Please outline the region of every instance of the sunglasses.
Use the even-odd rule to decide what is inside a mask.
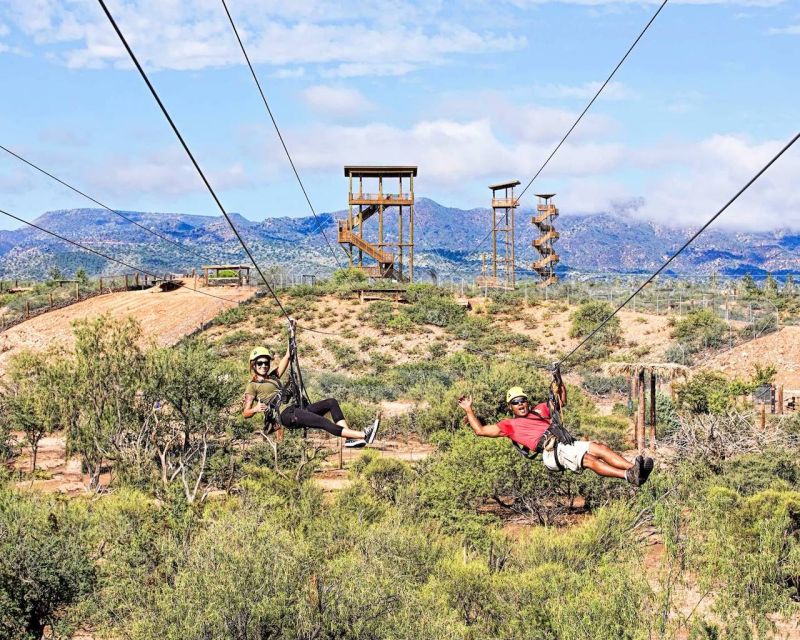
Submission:
[[[510,402],[511,405],[515,406],[528,403],[528,399],[526,398],[515,398],[517,399],[512,399]]]
[[[255,364],[256,367],[265,367],[269,366],[270,362],[271,361],[265,360],[261,360],[263,361],[256,361]]]

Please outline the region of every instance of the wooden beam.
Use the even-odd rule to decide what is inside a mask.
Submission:
[[[646,398],[645,389],[645,376],[643,367],[638,373],[638,397],[637,418],[636,441],[636,446],[640,453],[644,453],[645,443],[645,402]]]

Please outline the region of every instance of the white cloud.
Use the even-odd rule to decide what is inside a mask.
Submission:
[[[589,100],[595,95],[602,85],[602,82],[590,82],[577,86],[573,86],[557,84],[543,85],[536,88],[537,94],[544,98],[548,97],[563,98],[572,98],[584,100]],[[632,99],[637,97],[637,93],[622,83],[614,81],[610,81],[598,99],[603,100],[615,100],[619,101]]]
[[[167,197],[183,196],[187,194],[205,192],[206,188],[194,168],[189,162],[182,150],[170,150],[150,155],[141,158],[119,157],[107,159],[87,175],[92,189],[128,198],[144,195],[151,195]],[[214,189],[220,190],[247,186],[250,182],[242,163],[235,163],[227,166],[203,167]]]
[[[769,29],[766,33],[769,35],[800,35],[800,24],[777,28],[773,28]]]
[[[285,68],[277,70],[277,71],[271,75],[276,78],[282,79],[299,78],[305,76],[305,69],[302,67],[292,67],[290,68]]]
[[[684,147],[682,166],[668,168],[652,180],[644,194],[645,204],[640,211],[640,215],[660,222],[698,226],[717,211],[784,145],[785,141],[750,142],[744,137],[729,135],[717,135]],[[788,151],[721,216],[715,225],[750,230],[767,230],[781,228],[800,229],[800,192],[796,187],[796,177],[800,172],[800,148]]]
[[[317,113],[330,116],[337,119],[351,119],[369,112],[376,107],[369,99],[356,89],[339,86],[321,85],[315,85],[304,90],[302,96],[307,105]]]
[[[301,65],[322,65],[328,73],[339,76],[378,74],[401,75],[421,66],[446,62],[451,56],[511,50],[526,44],[525,36],[497,35],[489,31],[472,29],[452,19],[437,18],[438,6],[425,7],[404,3],[392,8],[391,17],[379,2],[360,4],[358,15],[324,2],[278,3],[243,0],[233,8],[237,25],[253,62],[278,67]],[[242,64],[242,57],[220,4],[206,0],[133,0],[112,3],[110,9],[140,60],[146,67],[187,70]],[[9,19],[39,45],[52,47],[55,56],[70,67],[95,67],[109,65],[127,65],[126,54],[105,17],[92,3],[52,0],[7,0],[10,6]]]

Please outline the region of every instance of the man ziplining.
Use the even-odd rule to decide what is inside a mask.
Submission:
[[[585,467],[602,476],[623,479],[635,486],[641,486],[648,478],[654,467],[653,458],[637,456],[632,463],[602,443],[584,440],[574,440],[560,423],[560,408],[566,404],[566,388],[557,373],[554,391],[551,387],[551,404],[555,405],[552,410],[548,403],[541,403],[531,409],[529,398],[521,387],[511,387],[506,394],[506,403],[513,416],[495,424],[483,425],[473,410],[471,396],[462,396],[457,404],[465,411],[468,422],[475,434],[482,437],[508,437],[527,458],[532,458],[541,452],[544,465],[550,471],[571,471],[580,474]]]

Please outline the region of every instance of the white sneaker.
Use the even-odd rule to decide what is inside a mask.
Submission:
[[[361,448],[365,447],[367,443],[365,439],[354,439],[348,438],[345,442],[344,446],[348,448]]]
[[[366,444],[371,445],[374,441],[381,422],[381,415],[379,411],[373,423],[364,430]]]

